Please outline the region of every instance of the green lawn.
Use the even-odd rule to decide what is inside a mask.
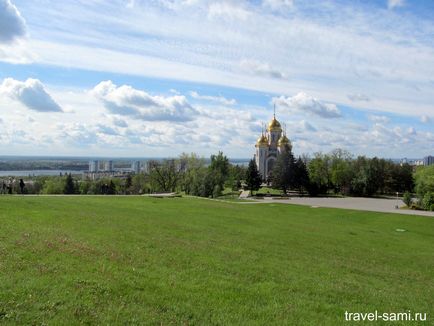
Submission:
[[[237,325],[335,325],[343,323],[345,311],[356,312],[426,312],[430,321],[422,324],[432,324],[434,315],[434,218],[275,204],[239,204],[189,198],[160,199],[140,197],[5,197],[0,197],[0,324],[52,325],[69,324]]]

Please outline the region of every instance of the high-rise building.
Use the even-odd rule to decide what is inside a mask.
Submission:
[[[133,161],[132,164],[131,168],[134,173],[139,174],[141,169],[141,162],[139,161]]]
[[[427,166],[429,165],[433,165],[434,163],[434,156],[427,156],[425,157],[424,157],[423,161],[423,165]]]
[[[107,161],[105,163],[105,171],[112,172],[114,170],[113,167],[113,161],[111,160]]]
[[[98,172],[99,170],[99,161],[97,160],[92,160],[90,161],[89,162],[89,172]]]

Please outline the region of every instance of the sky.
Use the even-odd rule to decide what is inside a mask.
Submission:
[[[264,125],[270,121],[275,107],[277,118],[285,128],[296,155],[328,152],[336,148],[346,149],[355,155],[376,156],[390,158],[419,158],[434,153],[434,0],[373,0],[369,1],[287,0],[147,0],[74,0],[0,0],[0,155],[41,155],[145,157],[174,157],[183,152],[193,152],[205,156],[221,151],[231,158],[249,158],[253,156],[255,143]]]

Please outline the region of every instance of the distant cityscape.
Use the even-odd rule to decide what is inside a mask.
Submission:
[[[83,176],[92,179],[96,179],[106,177],[121,177],[131,173],[137,174],[142,173],[147,173],[150,169],[153,161],[151,160],[144,161],[136,160],[131,161],[131,168],[114,168],[114,160],[89,160],[89,170],[83,173]],[[415,167],[420,166],[426,166],[434,164],[434,156],[427,156],[422,159],[409,159],[405,158],[397,160],[401,165],[408,164]],[[239,160],[238,164],[245,165],[248,160]]]
[[[405,158],[401,159],[400,163],[403,164],[408,164],[412,166],[424,166],[433,165],[434,163],[434,156],[427,156],[422,159],[409,159]]]
[[[89,160],[89,167],[88,171],[83,171],[83,176],[92,179],[97,179],[105,177],[121,177],[127,174],[133,173],[138,174],[142,172],[147,172],[149,169],[149,165],[151,161],[146,161],[143,165],[142,161],[137,160],[131,161],[131,168],[114,168],[114,160],[99,161],[101,160]]]
[[[75,157],[22,157],[0,156],[0,177],[9,176],[26,176],[49,175],[56,175],[68,173],[77,174],[81,174],[85,177],[92,178],[114,177],[118,176],[121,177],[133,173],[145,173],[149,171],[149,162],[162,160],[164,158],[107,158]],[[397,164],[408,164],[414,167],[421,166],[434,165],[434,156],[430,155],[416,159],[412,158],[390,159]],[[250,159],[230,159],[231,164],[247,165]],[[206,163],[210,160],[205,159]]]

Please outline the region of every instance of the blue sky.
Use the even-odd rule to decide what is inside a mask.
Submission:
[[[434,4],[432,0],[323,1],[277,0],[234,1],[226,0],[117,0],[113,1],[91,0],[64,1],[38,0],[0,0],[0,153],[14,155],[176,156],[182,152],[194,152],[207,156],[221,149],[231,157],[251,157],[263,124],[270,120],[275,104],[278,118],[285,125],[296,154],[326,152],[339,147],[358,155],[389,157],[420,157],[434,153]]]

